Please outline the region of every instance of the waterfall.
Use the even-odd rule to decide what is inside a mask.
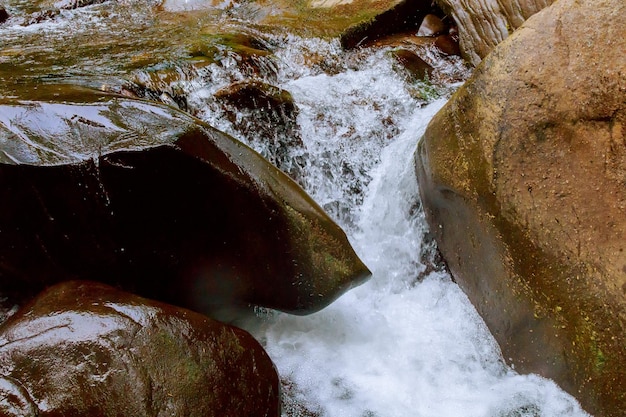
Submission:
[[[276,364],[283,381],[285,416],[372,417],[376,416],[441,417],[585,416],[578,403],[551,381],[535,375],[520,375],[505,364],[498,346],[470,302],[446,271],[432,264],[433,253],[420,200],[411,156],[426,126],[455,86],[431,91],[431,96],[419,101],[411,91],[429,85],[410,83],[396,71],[387,52],[342,52],[337,43],[287,37],[277,49],[277,84],[291,93],[299,110],[297,122],[303,141],[303,149],[292,149],[292,158],[304,158],[302,185],[346,230],[355,249],[374,274],[368,283],[351,291],[325,309],[311,316],[301,317],[261,310],[258,322],[248,324],[248,329],[261,341]],[[215,67],[202,76],[211,83],[196,83],[192,101],[204,119],[253,146],[269,158],[267,147],[227,120],[211,100],[211,93],[227,82],[222,69]],[[306,53],[324,55],[329,72],[303,64]],[[450,73],[459,70],[455,63],[432,62]]]
[[[305,39],[290,35],[265,34],[246,28],[271,48],[272,55],[255,63],[263,70],[254,77],[289,92],[298,110],[293,121],[298,138],[296,146],[271,146],[255,137],[259,122],[252,113],[240,112],[233,120],[215,98],[217,90],[248,77],[234,56],[225,53],[220,62],[195,69],[177,81],[176,89],[185,95],[191,113],[255,148],[270,160],[281,161],[283,170],[299,175],[295,178],[344,229],[359,255],[373,272],[372,280],[349,292],[320,312],[303,317],[259,309],[257,318],[244,325],[265,347],[282,377],[285,417],[540,417],[587,416],[576,401],[551,381],[535,375],[520,375],[507,366],[493,337],[465,295],[436,261],[437,253],[430,238],[421,205],[411,157],[427,123],[466,74],[462,60],[444,59],[427,50],[426,57],[444,84],[412,81],[402,74],[386,49],[343,51],[336,40]],[[184,40],[185,34],[168,27],[155,27],[142,4],[147,2],[111,2],[99,7],[61,11],[59,15],[22,27],[31,15],[20,13],[0,33],[10,47],[0,58],[0,79],[20,69],[28,78],[32,68],[61,79],[72,74],[122,77],[127,69],[121,64],[128,61],[139,66],[157,56],[175,67],[178,50],[163,40],[169,36]],[[175,11],[203,9],[203,1],[165,0],[165,7]],[[95,53],[90,45],[95,36],[103,45],[112,37],[119,45],[116,53]],[[289,132],[276,132],[273,142],[290,141]],[[63,65],[57,64],[51,50],[65,51]],[[135,49],[150,50],[150,54],[135,56]],[[10,11],[18,10],[22,0],[11,3]],[[232,2],[212,2],[225,10]],[[234,21],[232,30],[239,30],[245,23]]]

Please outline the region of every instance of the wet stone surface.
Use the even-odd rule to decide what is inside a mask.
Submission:
[[[0,104],[0,163],[1,201],[11,201],[0,210],[0,286],[2,294],[17,302],[28,299],[46,285],[71,278],[89,279],[115,284],[139,294],[211,314],[222,308],[258,305],[303,314],[322,308],[350,287],[363,281],[370,273],[353,251],[343,231],[289,178],[245,145],[189,116],[170,107],[98,93],[77,91],[74,103],[47,101],[29,102],[8,100]]]
[[[254,338],[242,330],[217,322],[197,313],[141,298],[99,283],[74,281],[54,286],[43,293],[0,326],[0,415],[5,417],[66,416],[82,417],[135,416],[157,417],[167,415],[196,417],[241,415],[276,417],[280,415],[278,375],[271,360]]]

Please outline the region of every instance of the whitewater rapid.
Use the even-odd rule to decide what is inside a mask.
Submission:
[[[345,53],[335,43],[291,38],[277,51],[278,85],[291,93],[299,110],[297,121],[305,148],[294,150],[294,157],[305,157],[303,186],[345,229],[358,254],[373,272],[371,280],[341,297],[321,312],[303,317],[262,310],[257,321],[247,326],[272,357],[282,378],[285,399],[284,416],[373,417],[541,417],[587,416],[576,401],[551,381],[535,375],[519,375],[504,363],[499,347],[465,295],[446,272],[427,264],[433,253],[419,199],[418,186],[413,167],[413,152],[429,120],[445,102],[450,90],[438,92],[442,97],[427,104],[410,93],[416,87],[399,74],[385,50],[369,54]],[[212,81],[195,91],[196,105],[205,107],[200,113],[204,119],[266,153],[264,145],[244,136],[210,101],[211,93],[220,87],[220,68],[204,76]],[[341,69],[331,74],[302,65],[302,55],[313,49],[325,55]]]
[[[440,88],[428,83],[413,82],[401,73],[386,50],[341,51],[339,42],[260,34],[273,54],[264,64],[268,72],[259,75],[260,80],[289,91],[298,109],[296,123],[303,145],[290,150],[290,159],[302,165],[300,183],[346,231],[358,254],[374,273],[369,282],[350,291],[319,313],[301,317],[259,309],[258,317],[246,326],[264,346],[278,368],[283,384],[285,417],[587,417],[575,400],[550,381],[534,375],[520,375],[506,365],[497,344],[465,295],[446,272],[431,264],[434,251],[428,235],[412,163],[414,149],[429,120],[444,103],[455,85]],[[46,47],[53,40],[68,47],[66,64],[77,74],[108,74],[113,57],[109,54],[81,56],[80,44],[88,47],[94,34],[144,41],[161,29],[152,25],[152,16],[142,2],[110,2],[106,4],[62,12],[58,18],[24,27],[12,21],[1,30],[6,44],[15,46],[0,57],[0,64],[27,67],[37,64],[65,77],[66,66],[48,67]],[[240,71],[236,57],[226,54],[220,62],[198,70],[193,79],[185,78],[175,87],[186,95],[191,113],[250,145],[269,158],[274,157],[266,146],[241,128],[248,120],[242,114],[234,123],[215,99],[214,92],[248,76]],[[426,57],[441,77],[456,81],[465,70],[462,61],[442,61],[431,50]],[[202,8],[202,0],[166,0],[165,5],[176,11]],[[146,42],[153,56],[172,55],[155,34],[156,42]],[[12,14],[24,0],[9,3]],[[127,60],[124,50],[118,53],[120,62]],[[33,45],[29,54],[21,43]],[[246,22],[233,22],[238,28]]]

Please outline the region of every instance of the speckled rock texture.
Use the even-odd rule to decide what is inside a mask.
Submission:
[[[621,0],[561,0],[530,18],[483,61],[467,84],[460,89],[430,123],[416,154],[416,164],[428,220],[451,270],[500,343],[504,354],[522,372],[535,372],[553,379],[580,400],[584,408],[596,416],[621,416],[626,408],[626,189],[626,37],[626,4]]]

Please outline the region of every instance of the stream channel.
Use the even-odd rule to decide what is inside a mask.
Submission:
[[[34,11],[40,2],[7,0],[4,5],[12,17],[0,27],[0,95],[36,99],[37,89],[49,82],[72,83],[124,92],[129,80],[154,86],[147,97],[176,105],[250,145],[296,179],[319,204],[343,227],[360,257],[374,273],[369,282],[350,291],[319,313],[301,317],[260,309],[254,319],[241,324],[263,344],[277,366],[283,384],[285,416],[374,417],[459,417],[586,416],[576,401],[551,381],[535,375],[520,375],[506,364],[494,339],[462,291],[443,268],[427,231],[412,163],[414,149],[429,120],[469,74],[460,59],[439,56],[433,49],[420,52],[435,69],[435,82],[416,81],[401,71],[385,47],[343,51],[337,39],[324,40],[254,25],[259,9],[229,2],[207,9],[202,1],[166,0],[163,5],[148,1],[109,2],[38,16]],[[244,109],[234,112],[214,98],[222,88],[251,78],[289,92],[298,112],[280,115],[284,129],[268,129],[267,115]],[[268,52],[248,67],[231,47],[232,39],[211,34],[239,32],[255,39],[254,48]]]

